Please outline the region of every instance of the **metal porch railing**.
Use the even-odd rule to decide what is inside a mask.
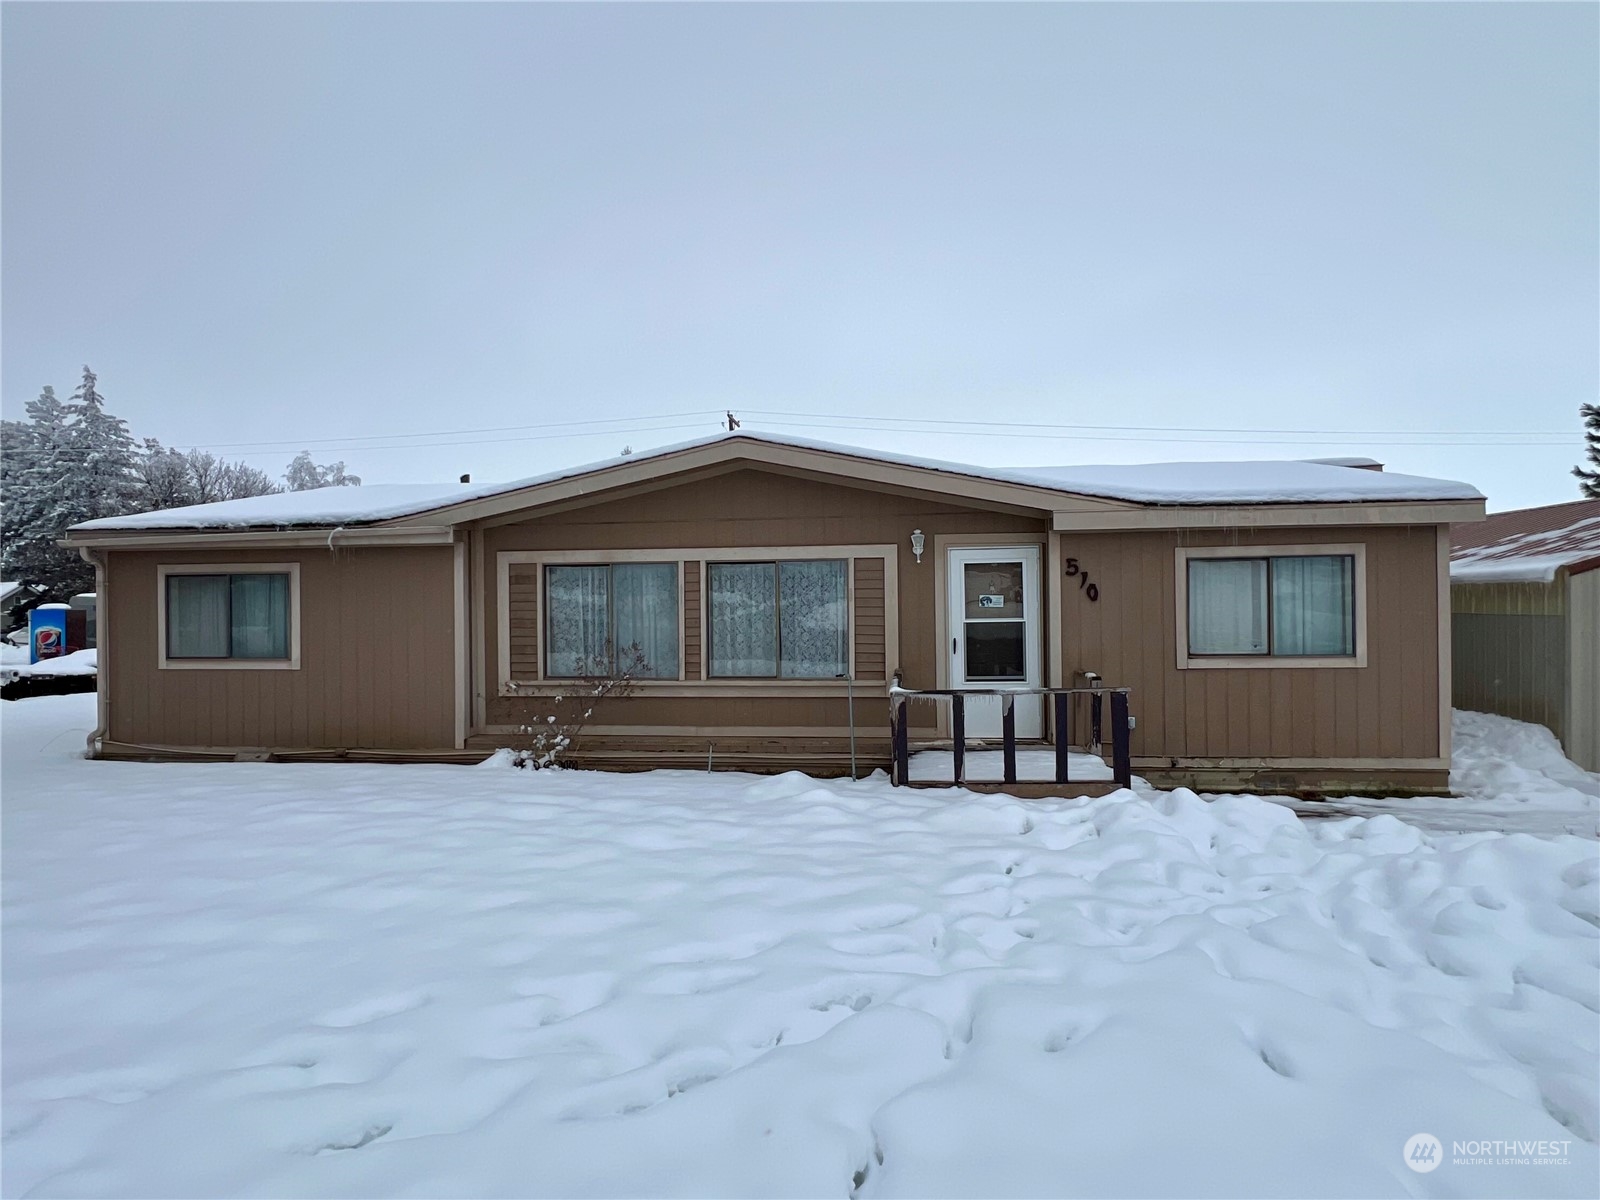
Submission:
[[[1101,740],[1105,701],[1109,700],[1113,779],[1119,787],[1129,787],[1131,779],[1129,740],[1129,687],[908,689],[901,686],[897,676],[890,690],[890,713],[892,760],[891,783],[897,787],[909,783],[909,752],[908,703],[915,698],[949,701],[954,784],[960,786],[965,780],[966,730],[966,699],[973,696],[993,696],[1001,699],[1003,784],[1017,784],[1017,756],[1015,698],[1022,696],[1045,696],[1053,733],[1055,784],[1071,783],[1069,764],[1074,703],[1085,697],[1089,706],[1091,733],[1087,743],[1098,750]]]

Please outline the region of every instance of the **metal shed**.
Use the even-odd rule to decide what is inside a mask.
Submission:
[[[1453,701],[1457,708],[1489,712],[1545,725],[1555,733],[1569,757],[1588,770],[1600,772],[1600,500],[1587,500],[1489,515],[1483,523],[1454,528],[1451,566]]]

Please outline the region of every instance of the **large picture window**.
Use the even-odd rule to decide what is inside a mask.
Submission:
[[[1215,558],[1191,558],[1187,561],[1188,651],[1190,656],[1353,657],[1356,653],[1355,556],[1342,554]]]
[[[168,660],[291,660],[291,578],[288,572],[225,573],[174,573],[165,575],[165,653]]]
[[[709,563],[709,674],[714,677],[749,678],[831,679],[848,673],[849,612],[847,562],[843,560]]]
[[[678,569],[676,563],[621,563],[594,565],[552,565],[545,567],[546,621],[546,674],[553,679],[604,674],[636,645],[644,661],[637,677],[656,679],[678,679],[680,615]]]

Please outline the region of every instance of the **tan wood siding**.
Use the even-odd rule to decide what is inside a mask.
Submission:
[[[514,564],[509,570],[508,593],[508,616],[510,635],[510,663],[512,680],[537,680],[540,676],[540,630],[541,608],[539,592],[539,569],[537,564]]]
[[[859,557],[853,560],[855,616],[853,663],[855,678],[859,680],[885,680],[887,660],[885,637],[885,566],[883,558]]]
[[[454,745],[453,548],[442,546],[301,551],[111,552],[107,571],[116,614],[101,651],[110,657],[110,739],[140,745],[258,748],[442,748]],[[158,564],[298,561],[301,581],[301,667],[296,670],[161,670],[158,666]]]
[[[702,565],[700,561],[685,561],[682,565],[684,574],[683,581],[683,673],[686,680],[699,680],[702,676],[701,613]]]
[[[478,583],[486,594],[485,644],[480,666],[491,686],[486,711],[490,726],[514,724],[509,701],[492,694],[498,668],[499,619],[495,611],[497,554],[504,551],[671,550],[694,547],[805,547],[823,545],[894,545],[901,548],[896,576],[898,639],[884,647],[885,673],[901,670],[909,687],[936,687],[940,646],[936,633],[935,570],[930,553],[918,565],[909,551],[911,530],[921,528],[932,546],[934,534],[992,534],[1002,543],[1020,534],[1045,535],[1049,518],[972,507],[945,498],[884,492],[759,470],[740,470],[640,495],[574,509],[535,520],[483,528],[483,567]],[[844,698],[775,696],[758,698],[716,696],[634,697],[606,720],[619,723],[705,727],[719,725],[844,726]],[[858,728],[887,722],[886,701],[881,717],[858,695]],[[931,706],[918,706],[911,719],[918,728],[932,728],[936,713]]]
[[[1098,533],[1062,532],[1061,557],[1075,558],[1098,586],[1098,602],[1070,585],[1063,594],[1061,635],[1066,679],[1083,670],[1097,671],[1107,683],[1133,687],[1133,756],[1185,759],[1377,759],[1433,759],[1439,754],[1437,529],[1428,526]],[[1183,546],[1237,546],[1243,554],[1287,543],[1364,543],[1367,548],[1367,629],[1369,666],[1362,668],[1178,669],[1174,549]]]

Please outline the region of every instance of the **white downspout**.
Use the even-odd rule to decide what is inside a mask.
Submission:
[[[100,757],[103,742],[109,731],[110,690],[108,684],[109,673],[107,656],[104,652],[110,620],[110,607],[108,601],[108,576],[106,551],[83,545],[79,550],[80,556],[95,567],[96,612],[96,671],[97,727],[87,736],[85,757],[92,760]]]

